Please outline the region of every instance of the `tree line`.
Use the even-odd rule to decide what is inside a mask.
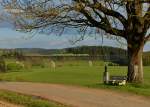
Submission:
[[[108,61],[116,63],[120,65],[127,65],[128,61],[127,50],[120,48],[105,46],[77,46],[79,47],[75,47],[60,49],[39,49],[41,48],[33,49],[29,49],[25,48],[19,49],[5,49],[1,50],[1,56],[5,57],[6,58],[13,57],[21,60],[25,58],[23,57],[31,54],[32,56],[37,55],[43,56],[45,55],[49,56],[53,55],[54,58],[56,53],[57,54],[61,54],[61,56],[59,55],[59,58],[62,59],[66,59],[66,60],[70,58],[75,57],[72,59],[78,59],[95,60],[99,60]],[[143,56],[143,64],[147,66],[150,65],[150,52],[145,52]],[[66,54],[72,54],[72,57],[67,57]],[[61,58],[64,57],[66,58]],[[83,57],[84,55],[84,59]]]
[[[90,58],[91,57],[95,57],[100,56],[102,57],[102,60],[109,61],[117,63],[121,65],[127,65],[128,61],[128,55],[127,50],[120,48],[111,47],[105,46],[79,46],[81,47],[67,48],[66,51],[67,53],[78,54],[88,54]],[[146,66],[150,65],[150,52],[144,52],[143,57],[143,64]]]

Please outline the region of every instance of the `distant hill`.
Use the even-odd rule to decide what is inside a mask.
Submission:
[[[69,58],[68,56],[73,57],[74,55],[75,59],[80,59],[87,56],[86,60],[87,59],[89,58],[95,60],[101,59],[102,60],[109,61],[120,64],[121,65],[127,65],[128,60],[127,55],[127,50],[119,48],[104,46],[77,46],[79,47],[75,47],[60,49],[50,49],[32,48],[26,48],[8,49],[0,49],[0,54],[5,56],[5,52],[9,57],[9,55],[14,54],[16,55],[16,52],[22,53],[19,55],[30,56],[47,56],[47,57],[51,56],[56,57],[56,56]],[[144,65],[150,65],[150,52],[145,52],[143,56],[143,61]]]
[[[150,56],[150,51],[146,52],[144,52],[144,56]]]
[[[2,54],[4,52],[9,52],[14,51],[21,52],[25,55],[45,55],[58,54],[65,53],[64,50],[65,49],[49,49],[35,48],[18,48],[14,49],[0,49],[0,53]]]
[[[34,48],[24,48],[8,49],[0,49],[0,54],[1,54],[5,51],[17,51],[21,52],[25,55],[46,55],[61,54],[88,54],[90,56],[105,55],[105,56],[116,55],[127,56],[127,50],[119,48],[106,46],[101,47],[103,46],[77,46],[79,47],[75,47],[60,49],[50,49]],[[145,51],[144,56],[147,55],[145,56],[150,56],[150,52],[146,52]]]
[[[104,46],[79,46],[81,47],[67,48],[66,47],[66,51],[67,53],[80,54],[89,54],[89,56],[95,56],[102,55],[106,56],[115,55],[127,56],[127,51],[123,49],[119,48]]]

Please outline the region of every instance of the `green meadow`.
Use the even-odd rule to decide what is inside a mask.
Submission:
[[[104,85],[102,79],[103,74],[104,70],[104,65],[105,63],[101,61],[93,61],[92,66],[89,66],[89,62],[87,61],[82,60],[72,61],[55,61],[56,66],[55,68],[51,67],[50,62],[46,62],[47,60],[44,61],[40,63],[32,65],[30,61],[30,67],[29,65],[26,67],[21,69],[15,70],[17,69],[10,69],[12,70],[5,72],[7,73],[1,73],[0,76],[0,80],[3,81],[11,81],[30,82],[39,82],[44,83],[61,84],[79,86],[93,88],[100,88],[116,90],[117,91],[134,93],[146,96],[150,96],[150,68],[149,66],[145,66],[144,69],[144,83],[142,84],[128,84],[125,86],[118,86]],[[116,66],[108,66],[108,70],[111,76],[112,75],[126,75],[127,71],[127,67],[125,66],[117,66],[114,64]],[[108,65],[113,65],[113,63],[107,62]],[[10,60],[9,63],[11,62]]]

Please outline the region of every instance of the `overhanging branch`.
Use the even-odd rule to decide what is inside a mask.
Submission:
[[[118,36],[126,38],[125,37],[125,31],[124,30],[120,30],[116,28],[113,28],[109,22],[107,20],[107,24],[106,22],[102,20],[99,22],[94,19],[89,13],[87,10],[81,9],[80,11],[88,20],[91,24],[91,26],[92,24],[94,28],[95,27],[102,29],[107,33]]]
[[[95,9],[96,9],[102,12],[106,15],[111,16],[116,18],[122,23],[125,28],[126,28],[127,25],[127,21],[125,17],[118,12],[111,9],[109,9],[105,7],[100,3],[95,3],[97,4],[92,4],[88,6],[92,8]]]
[[[112,9],[110,9],[106,6],[103,6],[101,2],[96,0],[93,0],[93,3],[91,3],[86,0],[73,0],[76,2],[82,5],[82,3],[87,7],[92,8],[94,11],[94,9],[99,11],[105,14],[106,15],[114,17],[117,19],[123,24],[124,28],[128,27],[127,26],[127,21],[125,17],[118,12]],[[111,0],[107,0],[104,2],[111,2],[109,1]],[[113,0],[111,1],[112,2],[113,2]]]
[[[145,42],[150,41],[150,34],[145,38]]]
[[[149,7],[145,15],[144,16],[144,21],[145,29],[149,29],[150,25],[150,5],[149,3]]]
[[[140,3],[150,3],[150,0],[141,0]]]

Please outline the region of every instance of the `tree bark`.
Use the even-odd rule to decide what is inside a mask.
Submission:
[[[135,48],[136,47],[130,47],[128,43],[128,62],[129,60],[128,65],[128,71],[127,75],[128,79],[127,77],[128,82],[133,83],[142,83],[143,81],[143,64],[142,60],[143,50],[144,45],[140,45]]]

